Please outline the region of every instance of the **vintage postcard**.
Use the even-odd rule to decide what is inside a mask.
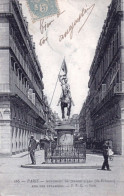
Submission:
[[[124,82],[124,0],[0,0],[0,196],[76,196],[124,196]]]

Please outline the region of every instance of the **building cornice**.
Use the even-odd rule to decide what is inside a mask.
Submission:
[[[103,55],[101,54],[104,53],[104,49],[106,44],[108,44],[107,39],[111,36],[110,29],[116,30],[116,28],[114,28],[114,27],[116,23],[117,18],[119,18],[119,16],[123,16],[123,12],[119,10],[118,11],[117,5],[117,1],[112,1],[111,6],[110,4],[109,8],[106,20],[105,20],[101,34],[99,39],[98,44],[96,48],[96,52],[94,58],[89,72],[91,76],[91,73],[94,68],[98,63],[99,65],[99,60],[101,59]],[[114,24],[113,22],[114,20]],[[101,55],[101,58],[100,57]]]

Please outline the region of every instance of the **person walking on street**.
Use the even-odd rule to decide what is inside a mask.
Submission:
[[[35,140],[33,135],[32,134],[29,142],[28,152],[29,150],[30,154],[30,157],[33,165],[37,164],[36,163],[35,155],[35,151],[37,147],[37,145],[36,140]]]
[[[106,167],[108,171],[112,171],[111,170],[109,166],[108,160],[109,154],[108,153],[109,149],[109,145],[107,141],[105,141],[103,145],[103,153],[104,161],[102,166],[102,170],[105,170],[105,166]]]

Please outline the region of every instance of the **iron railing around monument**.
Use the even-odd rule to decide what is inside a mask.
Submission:
[[[54,149],[50,148],[46,148],[45,151],[45,162],[47,163],[62,164],[71,163],[69,164],[74,163],[84,163],[86,160],[86,149],[85,144],[81,144],[83,145],[79,145],[75,147],[76,146],[70,145],[66,145],[56,146],[56,148]]]

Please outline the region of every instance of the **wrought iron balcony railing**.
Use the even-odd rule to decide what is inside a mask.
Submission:
[[[9,1],[8,3],[4,2],[0,4],[0,13],[9,13]]]
[[[21,86],[14,85],[13,92],[12,93],[16,95],[18,95],[18,97],[19,97],[26,103],[27,103],[28,106],[34,110],[34,113],[35,111],[37,115],[38,114],[45,122],[45,117],[43,112],[42,111],[38,111],[40,110],[29,100],[28,95],[27,97],[25,93],[22,88],[21,90],[20,87]]]
[[[35,81],[34,79],[32,82],[32,78],[30,74],[29,75],[29,71],[27,67],[28,67],[27,64],[23,58],[14,41],[14,40],[10,34],[10,46],[15,54],[16,54],[16,58],[17,56],[19,63],[20,61],[20,64],[29,78],[33,85],[35,90],[40,97],[42,101],[42,94],[40,90]]]
[[[117,94],[123,94],[124,92],[124,82],[120,83],[116,83],[116,85],[114,87],[114,93]]]
[[[0,84],[0,93],[9,93],[10,91],[10,84],[6,83],[2,83],[4,84]]]

